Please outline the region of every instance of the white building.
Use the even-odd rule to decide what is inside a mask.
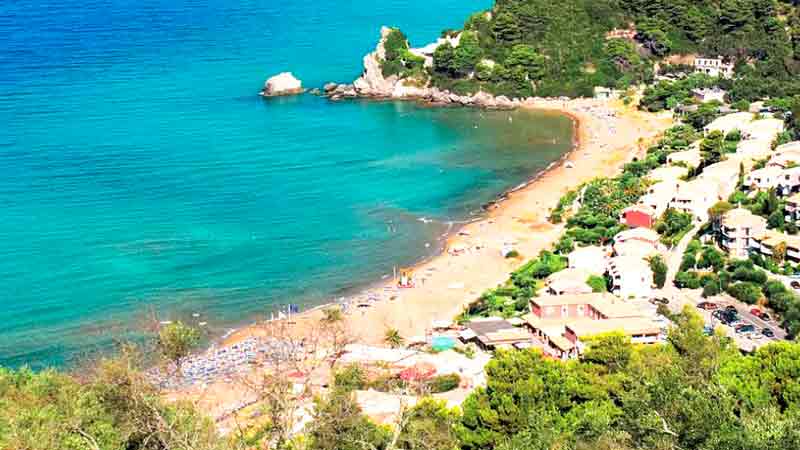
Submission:
[[[698,223],[703,223],[709,220],[708,209],[716,203],[719,199],[719,186],[716,181],[709,179],[701,179],[699,178],[684,184],[670,203],[669,207],[692,215]]]
[[[648,262],[639,257],[633,256],[620,256],[609,259],[608,272],[612,281],[612,291],[614,294],[624,298],[650,298],[652,293],[653,277],[652,271],[649,266]]]
[[[614,244],[621,244],[630,241],[638,241],[650,244],[654,246],[658,246],[660,242],[660,235],[652,229],[644,228],[635,228],[622,231],[613,238]]]
[[[790,143],[777,147],[774,153],[770,158],[766,166],[774,166],[786,169],[795,166],[800,165],[800,145],[791,145],[796,143],[794,143]]]
[[[668,164],[683,164],[689,167],[694,168],[698,167],[703,159],[699,148],[693,148],[691,149],[672,153],[667,156],[667,160]]]
[[[648,178],[655,182],[672,181],[679,181],[683,177],[687,175],[689,170],[687,168],[679,166],[662,166],[653,170],[648,174]]]
[[[592,274],[587,269],[571,269],[569,268],[552,274],[544,281],[547,287],[547,293],[551,295],[571,295],[590,294],[593,292],[591,287],[586,283]]]
[[[782,171],[777,187],[778,195],[787,196],[800,191],[800,166],[796,166]]]
[[[693,98],[702,103],[707,103],[713,101],[717,101],[721,103],[725,103],[725,96],[727,92],[721,89],[714,87],[715,88],[710,88],[692,89]]]
[[[779,167],[772,166],[756,170],[751,172],[745,176],[744,185],[753,190],[768,190],[773,188],[777,188],[781,180],[784,171]]]
[[[720,58],[695,58],[693,65],[695,69],[695,72],[704,73],[710,76],[728,78],[732,77],[734,72],[734,64],[724,62],[724,60]]]
[[[740,161],[734,158],[730,158],[711,165],[704,168],[702,173],[696,178],[701,181],[707,181],[716,184],[716,188],[717,200],[725,199],[735,191],[738,183],[739,177]],[[746,169],[748,165],[744,164]]]
[[[743,208],[737,208],[728,212],[721,218],[719,226],[719,236],[720,246],[729,253],[732,258],[747,259],[750,248],[753,244],[752,240],[764,234],[767,229],[767,223],[765,219],[752,213],[748,210]]]
[[[671,181],[657,183],[649,187],[647,193],[640,198],[638,203],[650,207],[657,218],[661,216],[665,212],[668,207],[669,203],[684,183],[679,181]]]
[[[590,273],[599,275],[605,273],[607,262],[607,251],[601,247],[597,246],[589,246],[585,247],[580,247],[576,249],[568,255],[568,262],[569,268],[576,269],[583,269],[589,271]]]
[[[724,136],[734,130],[744,130],[754,119],[754,114],[749,112],[738,112],[718,117],[704,128],[705,134],[714,131],[720,131]]]

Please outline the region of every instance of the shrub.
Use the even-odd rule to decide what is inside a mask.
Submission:
[[[597,293],[602,293],[607,291],[607,283],[605,278],[601,276],[591,275],[587,280],[587,285],[592,288],[592,292]]]
[[[348,391],[359,390],[363,389],[366,385],[366,374],[362,367],[356,364],[351,364],[335,372],[334,377],[334,386]]]
[[[761,285],[767,282],[767,278],[766,273],[761,270],[753,268],[749,269],[745,267],[739,267],[734,270],[733,275],[733,279],[737,281],[741,281],[755,283]]]
[[[674,282],[675,286],[681,289],[698,289],[701,287],[700,280],[696,272],[692,272],[680,271],[676,276]]]
[[[429,392],[433,394],[447,392],[457,388],[459,385],[461,380],[459,374],[448,374],[446,375],[439,375],[427,381],[426,386]]]
[[[719,284],[715,283],[707,283],[703,288],[702,297],[705,298],[715,296],[719,294],[720,294]]]
[[[668,268],[666,264],[661,256],[655,256],[649,259],[649,264],[651,269],[653,273],[653,278],[655,286],[660,289],[664,287],[666,280]]]
[[[739,282],[728,286],[726,291],[735,298],[747,304],[756,304],[762,297],[762,292],[758,285],[748,282]]]

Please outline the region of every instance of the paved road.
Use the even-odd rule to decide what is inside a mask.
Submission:
[[[682,290],[674,287],[674,279],[679,270],[683,255],[692,239],[699,230],[699,225],[693,228],[667,255],[668,276],[664,288],[654,293],[655,297],[663,297],[670,300],[669,307],[673,313],[679,313],[687,304],[695,309],[700,302],[709,301],[716,303],[723,308],[729,305],[735,306],[743,323],[751,323],[755,325],[756,331],[760,336],[762,328],[770,328],[776,336],[773,340],[762,336],[756,339],[750,339],[742,335],[737,334],[732,327],[725,326],[712,317],[712,312],[697,309],[705,319],[707,324],[713,326],[721,325],[728,335],[734,339],[739,347],[748,351],[774,340],[785,339],[786,332],[773,322],[767,322],[750,313],[752,306],[739,301],[725,294],[709,299],[702,298],[702,290]]]

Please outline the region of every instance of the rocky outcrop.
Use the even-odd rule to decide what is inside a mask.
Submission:
[[[392,30],[387,27],[381,27],[381,36],[374,52],[367,54],[363,59],[364,70],[362,74],[353,84],[354,89],[361,95],[368,96],[380,96],[389,97],[393,91],[398,79],[395,75],[388,78],[383,77],[382,63],[385,59],[385,42]]]
[[[501,109],[512,109],[520,106],[525,102],[533,101],[533,99],[510,99],[504,96],[495,96],[489,93],[481,91],[470,95],[460,95],[429,85],[429,81],[401,78],[396,76],[384,77],[381,65],[385,57],[385,49],[384,45],[391,29],[384,26],[381,30],[381,37],[375,50],[364,57],[364,70],[359,78],[351,84],[343,84],[327,83],[324,88],[324,95],[333,100],[340,100],[350,98],[368,98],[414,100],[432,104],[470,106],[482,108]],[[459,44],[460,35],[440,39],[434,44],[448,43],[455,46]],[[418,51],[431,53],[436,47],[432,44]]]
[[[304,92],[301,81],[296,78],[289,72],[283,72],[268,79],[265,83],[260,95],[267,97],[294,95]]]

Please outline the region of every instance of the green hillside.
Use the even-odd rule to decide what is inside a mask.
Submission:
[[[568,96],[591,95],[593,86],[626,87],[633,83],[652,81],[653,64],[671,55],[696,54],[736,58],[738,78],[732,87],[738,98],[754,98],[766,95],[783,96],[800,93],[800,83],[794,79],[800,70],[800,22],[797,5],[771,0],[724,0],[720,1],[658,0],[498,0],[490,11],[477,13],[466,19],[461,45],[455,48],[443,44],[435,53],[433,75],[434,85],[463,93],[483,89],[493,93],[511,96]],[[605,36],[612,29],[626,29],[632,24],[637,31],[635,41]]]

